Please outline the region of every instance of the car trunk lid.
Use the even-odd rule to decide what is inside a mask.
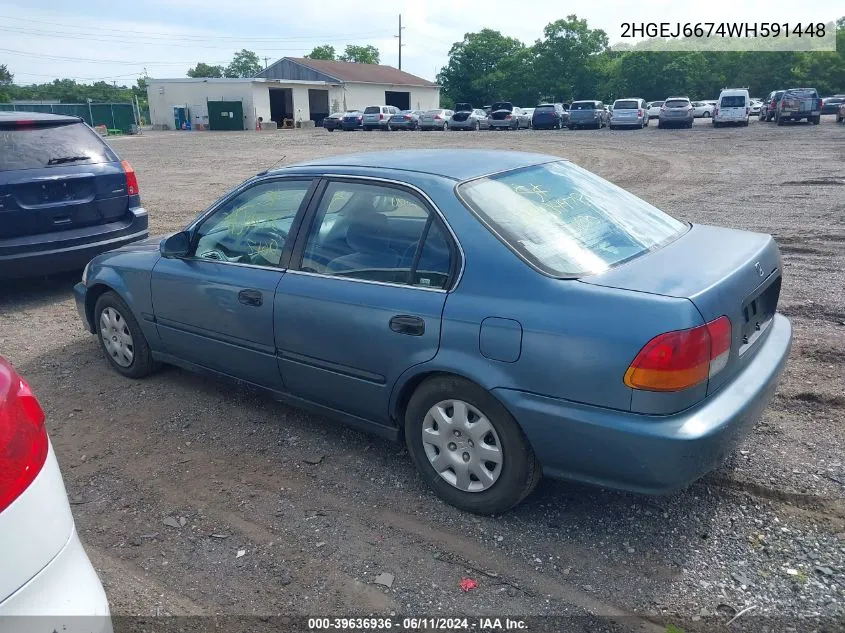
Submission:
[[[51,167],[38,170],[0,171],[0,239],[72,229],[114,221],[119,219],[126,214],[129,204],[125,171],[119,162],[74,166]]]
[[[724,315],[731,320],[731,350],[727,366],[710,379],[707,393],[712,393],[750,360],[757,345],[772,321],[779,299],[782,266],[779,248],[772,237],[768,235],[695,224],[689,231],[669,245],[635,259],[599,275],[584,277],[580,281],[590,284],[672,297],[689,299],[702,315],[704,322],[710,322]]]

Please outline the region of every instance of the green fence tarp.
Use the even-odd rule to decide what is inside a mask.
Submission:
[[[89,104],[22,104],[0,103],[0,111],[26,111],[77,116],[83,119],[91,126],[104,125],[109,129],[118,129],[125,133],[129,133],[135,121],[134,105],[130,103],[91,103],[89,108]]]

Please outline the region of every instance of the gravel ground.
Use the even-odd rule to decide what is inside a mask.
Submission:
[[[421,484],[403,447],[375,439],[229,384],[169,368],[144,381],[127,381],[109,369],[93,338],[82,331],[69,291],[78,274],[0,286],[0,349],[27,377],[46,408],[51,437],[63,469],[79,532],[102,578],[115,615],[297,614],[566,615],[566,625],[547,620],[546,629],[664,631],[669,623],[690,631],[716,631],[741,612],[729,630],[818,630],[845,629],[845,205],[845,128],[826,116],[820,125],[776,126],[753,121],[748,128],[715,129],[701,120],[690,130],[433,133],[328,133],[322,130],[228,133],[151,133],[112,140],[115,149],[137,169],[153,233],[178,229],[226,190],[283,158],[285,163],[344,152],[397,147],[475,147],[537,151],[568,157],[682,219],[774,233],[782,247],[786,267],[780,309],[793,320],[795,345],[778,394],[750,436],[724,467],[676,496],[651,498],[547,480],[515,511],[499,517],[472,517],[440,502]],[[478,588],[465,594],[458,585],[464,576],[478,580]],[[383,571],[396,577],[389,588],[373,582]]]

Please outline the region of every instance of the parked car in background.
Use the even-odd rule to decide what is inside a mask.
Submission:
[[[694,110],[694,118],[707,118],[712,117],[713,113],[715,109],[715,105],[704,101],[697,101],[692,103]]]
[[[664,101],[655,101],[647,103],[647,113],[651,119],[658,119],[660,112],[660,110],[663,105]]]
[[[519,123],[520,109],[509,102],[496,102],[491,107],[491,111],[489,115],[490,129],[519,129]]]
[[[763,100],[760,112],[758,116],[761,121],[770,121],[774,120],[776,110],[777,106],[785,91],[786,90],[776,90],[769,93],[769,95],[765,98]]]
[[[750,103],[750,115],[759,117],[760,111],[762,107],[762,101],[757,99],[752,99]]]
[[[638,98],[630,98],[626,99],[619,99],[614,102],[609,124],[611,130],[621,127],[637,127],[641,128],[648,126],[649,118],[645,100]]]
[[[389,125],[389,121],[392,116],[399,112],[398,108],[391,106],[380,105],[382,106],[369,106],[364,109],[363,116],[362,127],[364,131],[369,131],[377,129],[383,130],[387,130]]]
[[[572,478],[643,493],[668,493],[688,485],[716,467],[749,432],[772,397],[791,348],[791,322],[777,311],[783,271],[779,247],[770,235],[681,222],[617,186],[559,157],[500,151],[431,150],[345,155],[268,171],[239,185],[180,231],[166,238],[96,257],[74,292],[82,324],[99,342],[106,363],[124,377],[141,378],[154,372],[158,361],[247,381],[279,398],[394,440],[403,439],[422,479],[445,501],[470,512],[501,513],[521,502],[544,476]],[[239,221],[246,206],[250,222]]]
[[[80,270],[97,254],[148,237],[148,213],[141,205],[137,175],[129,162],[121,160],[112,148],[80,118],[32,112],[0,111],[0,279],[27,277],[72,270]]]
[[[663,128],[671,126],[682,126],[688,128],[692,128],[694,120],[694,109],[690,100],[686,97],[670,97],[666,99],[661,107],[658,119],[658,128]]]
[[[388,122],[388,130],[416,130],[419,126],[419,118],[423,113],[423,111],[415,110],[402,110],[393,115]]]
[[[779,126],[788,121],[798,121],[805,119],[809,122],[816,125],[820,123],[820,119],[822,103],[815,88],[794,88],[785,91],[778,104],[775,114],[775,120]]]
[[[554,103],[552,104],[541,104],[534,108],[532,116],[532,127],[535,129],[560,129],[568,124],[569,114],[562,103]]]
[[[568,126],[570,130],[585,127],[591,127],[596,129],[600,129],[608,123],[609,118],[609,114],[603,102],[595,100],[581,100],[572,102],[569,109],[569,119]]]
[[[3,632],[20,633],[36,630],[69,633],[111,633],[110,611],[102,585],[78,537],[57,459],[46,431],[44,411],[27,383],[7,360],[0,355],[0,558],[2,569],[0,576],[0,618]]]
[[[532,121],[533,115],[535,108],[520,108],[519,123],[520,128],[530,129],[532,126]]]
[[[750,110],[750,97],[747,89],[730,89],[726,88],[721,91],[716,107],[713,114],[712,123],[713,127],[718,127],[729,124],[737,124],[747,126],[749,122]]]
[[[436,130],[440,130],[444,131],[448,129],[450,119],[454,113],[451,109],[432,109],[424,112],[419,119],[419,126],[422,131]]]
[[[357,130],[362,128],[363,118],[363,113],[359,111],[348,111],[343,116],[341,124],[341,128],[345,131]]]
[[[469,109],[464,108],[460,110],[456,110],[449,122],[449,130],[477,130],[489,128],[489,120],[486,112],[482,109],[471,108]]]
[[[823,99],[822,102],[821,114],[837,114],[841,104],[845,103],[845,95],[835,95]]]
[[[330,131],[334,131],[335,129],[342,128],[342,121],[345,113],[333,113],[328,116],[323,118],[322,125],[326,130]]]

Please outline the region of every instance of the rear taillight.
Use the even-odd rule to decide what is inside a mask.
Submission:
[[[434,118],[436,120],[440,120],[441,118],[441,116],[439,115],[435,115]]]
[[[505,116],[505,119],[512,119],[512,115],[510,114],[509,114]]]
[[[48,440],[44,424],[45,416],[43,410],[27,384],[7,361],[0,356],[0,513],[10,506],[27,488],[34,480],[45,463],[48,450]]]
[[[407,115],[405,117],[404,115],[404,119],[407,121],[409,121],[413,118],[411,116]]]
[[[641,109],[639,109],[637,113],[638,118],[639,117],[643,117],[643,110]]]
[[[383,120],[384,116],[383,112],[382,114],[381,112],[379,115],[379,120]]]
[[[633,389],[665,392],[682,390],[704,382],[724,368],[728,361],[731,343],[731,323],[725,315],[704,325],[689,329],[669,332],[656,336],[643,347],[625,373],[624,383]]]
[[[660,107],[660,111],[664,111],[666,110],[666,106],[664,105]]]
[[[716,116],[717,116],[719,112],[719,108],[717,105],[714,109],[713,115]]]
[[[127,195],[133,196],[139,195],[139,187],[136,173],[134,169],[128,161],[122,159],[121,164],[125,173],[126,181]]]

